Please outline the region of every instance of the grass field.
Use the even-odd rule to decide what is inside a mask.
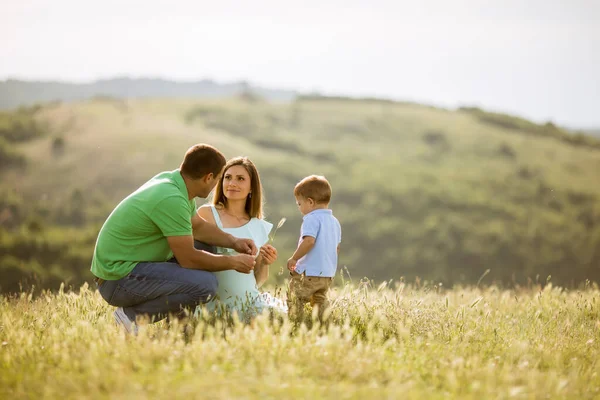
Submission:
[[[192,335],[184,339],[181,326],[172,325],[168,328],[162,323],[142,327],[137,337],[127,336],[113,325],[111,308],[104,303],[98,293],[85,285],[77,292],[49,293],[33,298],[25,292],[14,298],[0,297],[0,398],[12,399],[23,398],[111,398],[200,398],[275,399],[279,398],[392,399],[585,399],[600,398],[600,381],[598,360],[600,353],[600,292],[594,283],[579,291],[567,291],[551,285],[505,290],[494,286],[445,289],[439,286],[394,284],[387,282],[373,288],[367,281],[356,284],[339,285],[332,295],[333,305],[328,328],[318,326],[294,328],[287,319],[271,321],[263,315],[249,325],[199,321]]]

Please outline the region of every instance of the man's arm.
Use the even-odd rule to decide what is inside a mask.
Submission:
[[[212,272],[232,269],[244,273],[249,273],[253,270],[255,263],[254,257],[250,255],[242,254],[231,256],[216,255],[203,251],[194,248],[193,236],[168,236],[167,240],[172,251],[179,264],[184,268],[205,270]]]
[[[221,230],[214,224],[208,222],[200,216],[197,211],[192,217],[192,223],[193,237],[194,239],[210,245],[228,248],[232,248],[235,241],[235,237]]]
[[[191,223],[192,221],[193,238],[197,240],[210,245],[235,249],[238,253],[247,254],[256,254],[258,251],[253,241],[249,239],[239,239],[223,231],[214,224],[207,221],[196,212],[192,217]]]

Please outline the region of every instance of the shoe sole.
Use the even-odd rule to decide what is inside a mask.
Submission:
[[[133,333],[132,324],[128,319],[124,320],[120,313],[119,313],[115,311],[114,315],[115,321],[116,323],[124,328],[127,333],[131,334]]]

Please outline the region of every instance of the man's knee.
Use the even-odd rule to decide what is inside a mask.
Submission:
[[[198,302],[205,302],[215,297],[217,292],[218,282],[216,276],[212,273],[205,271],[200,271],[202,272],[198,278],[195,283],[195,293],[197,297]]]
[[[209,278],[207,281],[207,290],[211,297],[211,298],[215,296],[217,292],[218,285],[218,281],[215,275],[211,273],[209,273]]]

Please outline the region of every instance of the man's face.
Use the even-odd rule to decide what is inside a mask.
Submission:
[[[218,181],[218,179],[216,179],[212,173],[211,173],[202,178],[201,179],[201,184],[199,188],[199,192],[198,197],[207,198],[210,194],[216,185]]]

